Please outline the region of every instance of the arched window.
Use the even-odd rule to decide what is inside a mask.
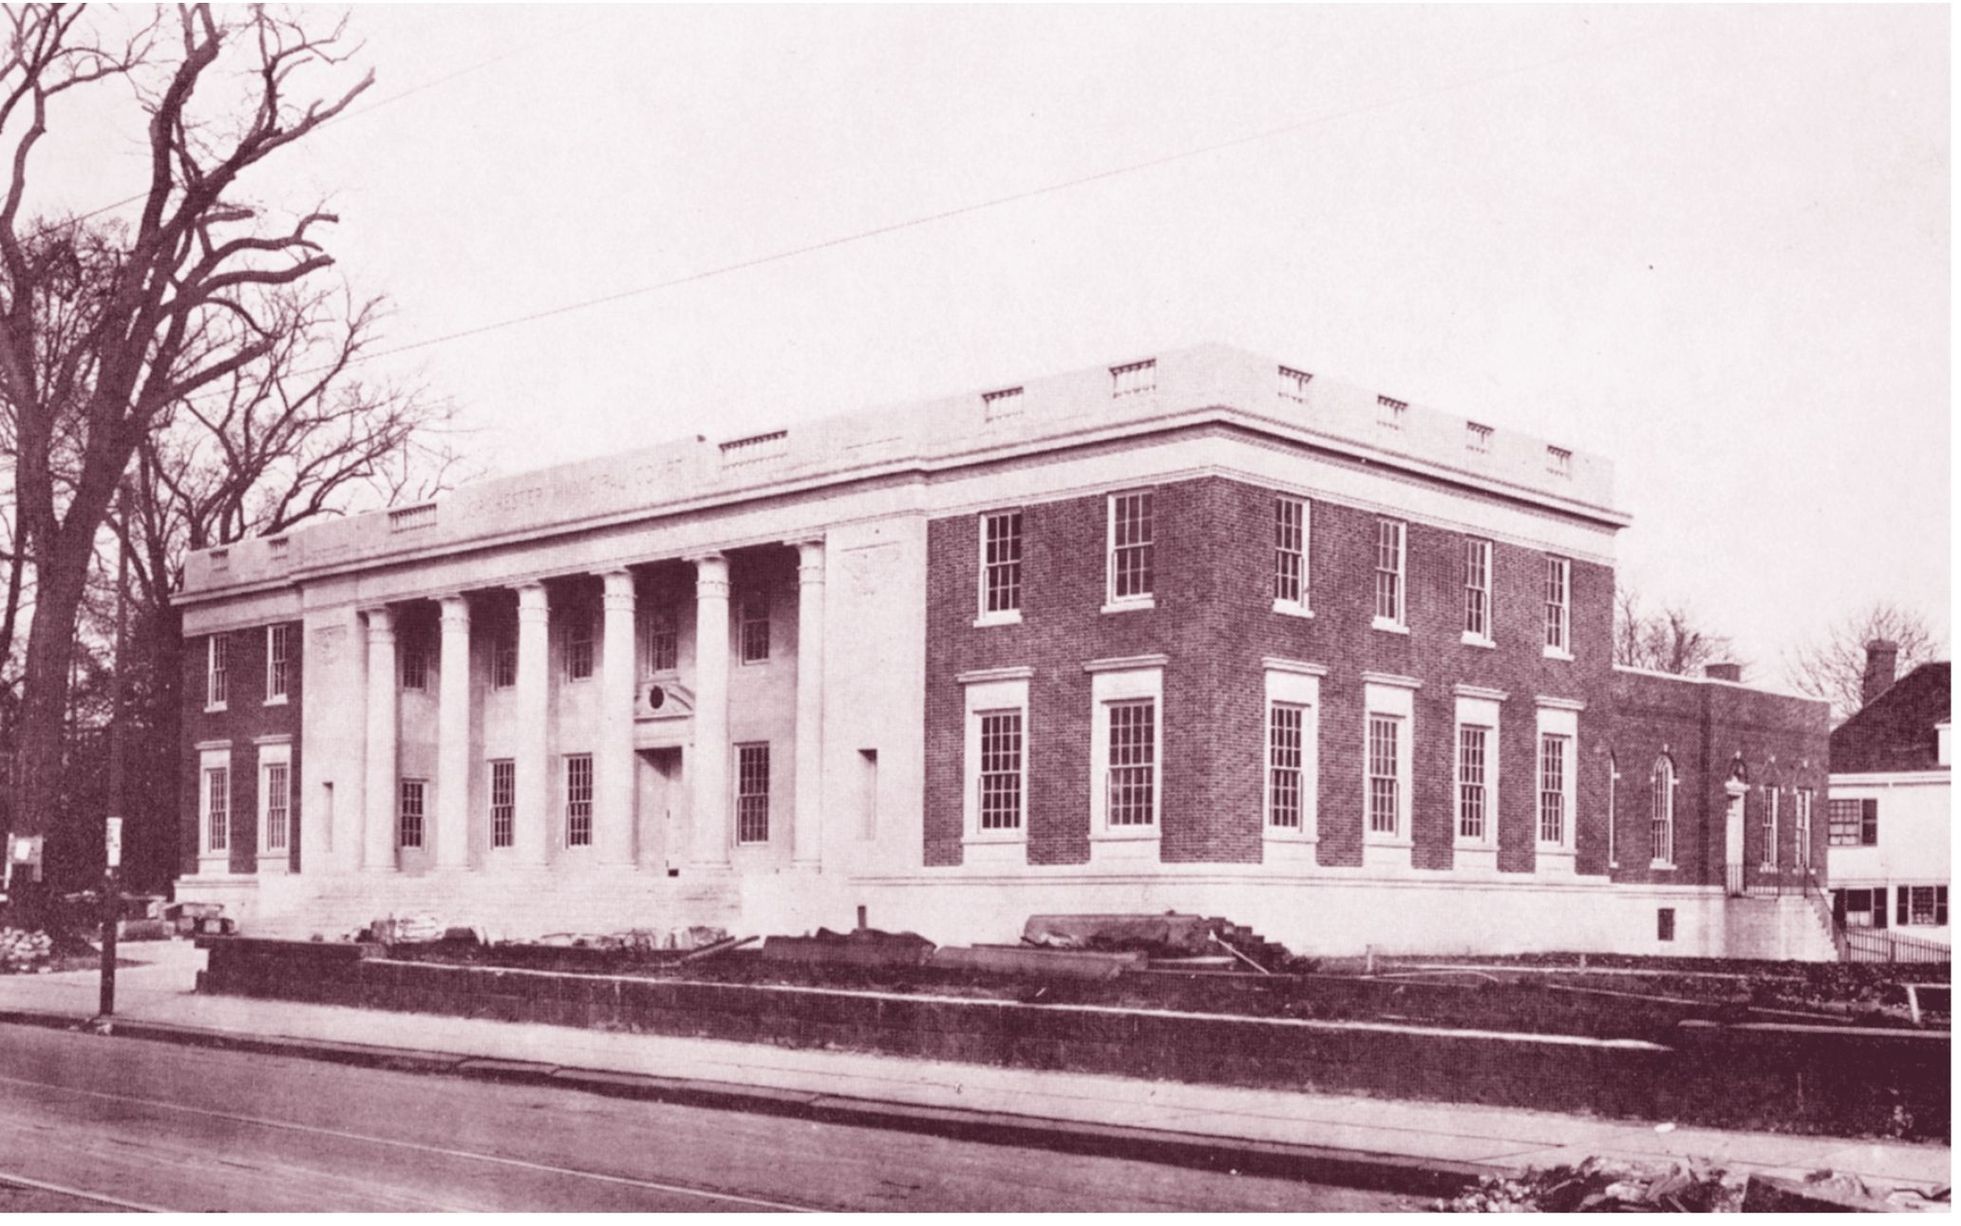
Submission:
[[[1651,832],[1653,864],[1657,866],[1671,866],[1673,862],[1673,802],[1676,780],[1675,768],[1669,756],[1664,754],[1656,759],[1652,771],[1652,811]]]
[[[1619,777],[1616,755],[1610,750],[1609,757],[1608,801],[1608,825],[1607,838],[1610,869],[1618,866],[1617,821],[1617,796]]]

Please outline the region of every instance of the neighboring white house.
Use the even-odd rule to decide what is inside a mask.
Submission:
[[[1928,663],[1893,683],[1895,647],[1880,640],[1869,645],[1864,708],[1832,733],[1830,789],[1827,816],[1829,827],[1828,875],[1836,914],[1848,928],[1888,929],[1905,936],[1949,942],[1948,897],[1951,849],[1950,664]]]

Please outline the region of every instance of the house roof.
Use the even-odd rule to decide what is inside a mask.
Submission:
[[[1951,719],[1950,664],[1946,661],[1923,664],[1890,687],[1834,731],[1830,738],[1830,762],[1833,773],[1856,773],[1946,769],[1937,762],[1936,726]]]

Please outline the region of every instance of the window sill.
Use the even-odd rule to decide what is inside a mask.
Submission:
[[[200,876],[231,873],[230,851],[213,852],[201,852],[198,858],[198,872]]]
[[[269,706],[279,706],[288,705],[289,701],[288,695],[283,694],[265,698],[262,705]]]
[[[1152,609],[1156,608],[1154,597],[1147,596],[1139,598],[1129,598],[1108,601],[1101,608],[1101,612],[1107,614]]]
[[[1372,836],[1364,835],[1364,847],[1412,849],[1414,845],[1412,837]]]
[[[203,707],[204,713],[221,713],[227,710],[227,704],[223,703],[207,704]]]
[[[1496,645],[1494,640],[1465,631],[1460,638],[1460,642],[1464,645],[1487,649],[1495,649]]]
[[[1312,846],[1318,843],[1318,834],[1311,832],[1286,828],[1266,827],[1263,832],[1263,841],[1269,843]]]
[[[972,624],[976,628],[1004,625],[1020,625],[1023,620],[1021,611],[1017,609],[1006,611],[984,613],[977,617]]]
[[[1566,661],[1572,661],[1576,658],[1569,652],[1563,649],[1548,646],[1542,649],[1542,658]]]
[[[1089,837],[1092,842],[1124,842],[1131,843],[1160,841],[1160,830],[1154,824],[1146,827],[1132,827],[1108,828],[1098,831],[1092,831]]]
[[[1311,620],[1314,616],[1313,612],[1304,605],[1297,602],[1275,599],[1271,607],[1274,613]]]
[[[1677,867],[1672,862],[1657,860],[1650,862],[1649,867],[1651,871],[1672,871]]]
[[[1411,633],[1407,625],[1378,616],[1372,620],[1371,626],[1374,630],[1406,635]]]
[[[1025,830],[1018,829],[1010,832],[982,833],[970,832],[964,835],[962,840],[963,846],[1016,845],[1024,845],[1027,839]]]
[[[1453,850],[1460,851],[1497,851],[1497,843],[1493,840],[1486,838],[1480,838],[1476,839],[1459,837],[1452,844]]]

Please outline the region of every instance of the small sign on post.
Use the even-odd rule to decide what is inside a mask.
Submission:
[[[111,816],[106,819],[106,833],[105,842],[106,864],[110,869],[120,867],[122,856],[122,836],[123,818]]]

